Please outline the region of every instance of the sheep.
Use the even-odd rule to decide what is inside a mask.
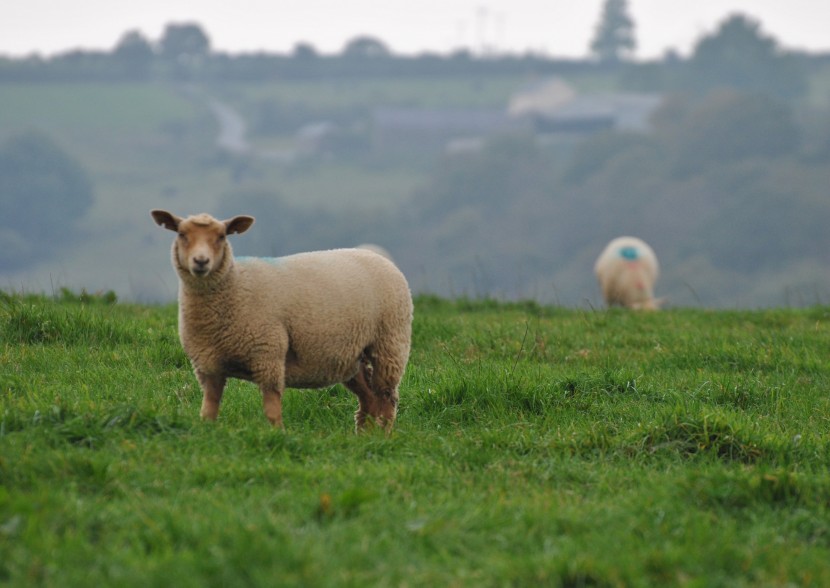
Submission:
[[[599,283],[604,300],[608,306],[621,306],[626,308],[656,310],[662,300],[654,299],[653,288],[659,273],[659,266],[656,256],[650,246],[639,238],[623,236],[612,240],[605,248],[595,262],[594,271]]]
[[[358,397],[359,405],[354,417],[356,432],[372,421],[390,430],[395,420],[399,398],[398,388],[409,357],[413,308],[408,282],[395,265],[381,256],[365,250],[343,249],[303,253],[277,258],[235,258],[226,236],[247,232],[255,218],[243,215],[220,221],[205,213],[183,218],[163,210],[150,211],[155,223],[178,234],[172,245],[172,264],[179,277],[179,336],[203,392],[201,418],[215,421],[227,378],[236,378],[255,382],[262,393],[264,414],[275,427],[282,427],[282,396],[285,388],[317,388],[342,383]]]

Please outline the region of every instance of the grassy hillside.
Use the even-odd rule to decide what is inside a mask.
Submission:
[[[87,170],[94,185],[95,202],[80,230],[81,238],[72,247],[62,247],[53,258],[17,274],[3,277],[2,288],[51,292],[61,286],[116,289],[121,297],[152,298],[154,290],[159,290],[159,266],[147,255],[142,254],[152,242],[146,237],[153,232],[148,209],[161,205],[189,210],[212,206],[215,198],[207,187],[223,180],[228,172],[203,165],[211,151],[216,127],[206,108],[190,96],[174,87],[162,84],[10,84],[0,87],[0,140],[34,127],[48,135]]]
[[[315,80],[296,80],[267,83],[224,85],[217,87],[215,91],[223,93],[241,104],[270,100],[286,104],[302,104],[311,111],[325,113],[349,108],[387,106],[418,106],[427,108],[470,107],[504,107],[512,94],[525,83],[533,79],[533,75],[515,75],[489,76],[476,75],[449,77],[444,76],[408,78],[370,78]]]
[[[215,144],[217,125],[207,105],[213,90],[159,83],[109,84],[6,84],[0,87],[0,141],[29,129],[38,129],[50,137],[88,171],[95,188],[95,202],[80,231],[82,237],[72,246],[56,250],[53,258],[13,274],[0,276],[0,288],[52,293],[61,287],[116,290],[120,297],[143,301],[172,300],[175,296],[175,281],[168,264],[169,238],[155,227],[148,215],[150,208],[167,208],[183,214],[234,208],[234,213],[244,212],[232,205],[239,193],[262,192],[303,209],[322,207],[338,215],[344,210],[385,210],[401,205],[421,180],[424,172],[400,168],[368,169],[329,162],[297,169],[261,159],[239,160],[219,151]],[[355,87],[347,94],[357,100],[366,93],[378,92],[384,97],[397,87],[391,83]],[[225,89],[243,108],[247,102],[243,86],[241,90]],[[363,241],[359,238],[337,244],[346,247]],[[283,92],[307,90],[289,85]],[[438,83],[431,90],[441,92]],[[258,96],[270,95],[265,89]]]
[[[741,312],[672,311],[650,314],[566,310],[528,305],[418,299],[411,357],[402,387],[400,416],[393,434],[351,432],[355,399],[342,388],[286,392],[283,431],[268,428],[254,386],[233,381],[216,424],[198,422],[200,393],[176,338],[175,308],[112,304],[104,298],[66,295],[60,300],[4,296],[0,304],[0,581],[14,586],[165,585],[386,585],[721,586],[830,585],[830,473],[830,398],[830,308]]]

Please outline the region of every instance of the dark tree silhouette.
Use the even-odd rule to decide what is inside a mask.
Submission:
[[[153,62],[155,55],[152,45],[140,32],[135,30],[126,32],[121,38],[117,44],[113,52],[114,58],[121,66],[128,76],[136,78],[143,78],[147,77]]]
[[[0,209],[3,213],[0,217],[0,268],[14,268],[40,258],[68,241],[74,232],[76,221],[84,216],[93,203],[93,186],[87,174],[80,164],[61,149],[46,135],[34,131],[12,137],[0,146]]]
[[[782,158],[795,153],[799,142],[799,134],[792,110],[769,96],[757,94],[744,94],[730,90],[723,90],[713,93],[687,112],[685,116],[676,121],[676,127],[672,130],[676,156],[672,171],[681,177],[704,172],[720,165],[754,159],[767,159]]]
[[[606,0],[604,4],[602,14],[596,29],[595,35],[590,47],[591,51],[601,62],[616,63],[628,56],[636,49],[636,41],[634,33],[635,25],[628,13],[627,0]]]
[[[380,40],[373,37],[365,36],[359,36],[349,41],[344,48],[342,53],[344,57],[371,58],[386,57],[390,55],[388,47]]]
[[[208,36],[198,24],[191,23],[171,24],[167,25],[160,41],[161,55],[167,59],[179,63],[190,61],[204,57],[210,52],[210,40]]]
[[[316,59],[319,55],[317,50],[312,44],[305,42],[300,42],[295,44],[292,54],[295,59],[302,60],[309,60]]]
[[[797,64],[795,58],[780,50],[775,39],[762,34],[760,22],[744,15],[733,15],[725,20],[714,34],[703,37],[697,44],[690,60],[686,83],[689,88],[703,93],[715,87],[725,86],[787,98],[797,97],[803,94],[806,88],[806,77]]]

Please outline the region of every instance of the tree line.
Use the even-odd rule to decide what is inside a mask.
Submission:
[[[361,35],[349,40],[339,54],[329,55],[320,54],[310,43],[298,42],[291,53],[249,53],[235,54],[214,50],[208,33],[197,23],[172,24],[166,26],[160,39],[153,41],[136,30],[125,32],[111,51],[73,50],[50,57],[0,58],[0,81],[142,81],[151,79],[265,81],[281,78],[296,79],[369,75],[374,76],[449,75],[471,72],[495,74],[533,69],[564,73],[589,69],[597,65],[573,59],[550,59],[537,55],[477,57],[467,50],[461,50],[445,55],[427,53],[413,57],[394,54],[384,42],[376,37]]]
[[[782,51],[775,41],[761,32],[760,23],[750,17],[735,15],[726,20],[715,35],[710,35],[698,45],[690,58],[684,59],[672,52],[657,60],[634,62],[631,58],[637,43],[624,0],[607,0],[589,50],[594,58],[564,59],[529,53],[522,55],[475,55],[465,48],[449,54],[426,53],[414,56],[397,55],[379,38],[360,34],[347,42],[339,54],[323,55],[307,42],[298,42],[290,53],[251,53],[233,54],[214,50],[207,30],[197,23],[172,23],[167,25],[158,41],[150,39],[137,30],[126,31],[110,51],[73,50],[50,57],[0,58],[0,81],[140,81],[154,79],[210,81],[258,81],[359,76],[405,77],[410,76],[475,74],[486,75],[514,74],[569,75],[612,71],[620,73],[626,86],[633,89],[694,89],[701,77],[720,82],[752,84],[769,77],[778,88],[789,87],[794,95],[804,90],[798,83],[799,70],[825,63],[830,56]]]

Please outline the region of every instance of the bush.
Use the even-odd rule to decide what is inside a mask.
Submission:
[[[13,269],[50,256],[59,246],[66,243],[74,236],[76,222],[84,216],[93,203],[93,186],[85,169],[73,158],[59,147],[47,136],[38,132],[28,132],[13,137],[0,146],[0,207],[4,212],[0,219],[0,270]]]

